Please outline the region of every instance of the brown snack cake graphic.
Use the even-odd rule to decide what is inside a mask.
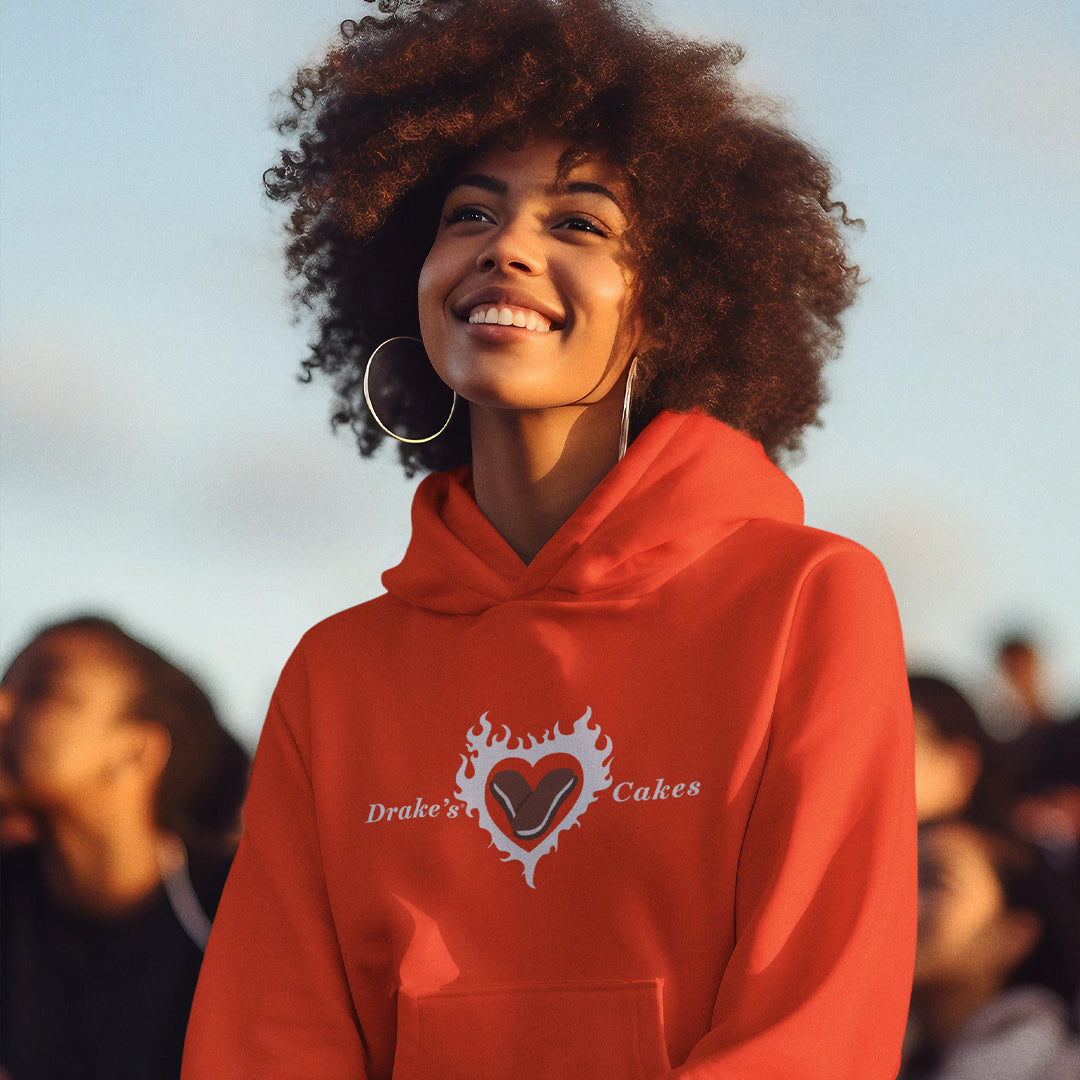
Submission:
[[[491,779],[489,787],[495,798],[505,811],[515,836],[531,840],[543,834],[552,824],[559,808],[572,793],[577,784],[577,778],[572,769],[556,768],[547,773],[533,790],[517,770],[509,769],[498,772]]]

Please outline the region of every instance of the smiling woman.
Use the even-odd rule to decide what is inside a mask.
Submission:
[[[378,4],[393,15],[342,24],[343,42],[318,66],[300,71],[279,127],[295,141],[264,179],[270,196],[291,205],[289,266],[300,282],[297,299],[320,314],[306,367],[332,376],[339,397],[333,420],[351,425],[365,454],[381,443],[383,434],[367,414],[361,390],[364,361],[379,341],[419,332],[414,289],[451,182],[469,172],[467,162],[495,148],[520,149],[533,134],[560,138],[569,150],[559,163],[559,180],[584,158],[604,159],[605,176],[616,185],[627,232],[625,256],[637,278],[635,299],[651,346],[638,357],[632,406],[635,431],[665,408],[701,408],[761,441],[771,456],[796,447],[822,401],[821,368],[841,344],[840,315],[854,298],[859,270],[847,260],[842,233],[847,210],[830,196],[830,168],[819,155],[777,122],[777,107],[742,93],[733,76],[742,51],[734,44],[684,39],[654,27],[633,7],[594,0],[569,3],[432,0]],[[408,470],[452,468],[470,461],[469,414],[463,409],[445,439],[401,448]]]
[[[383,576],[387,594],[325,620],[303,638],[277,686],[256,758],[243,839],[209,949],[188,1036],[184,1077],[554,1078],[709,1077],[893,1078],[897,1068],[914,951],[915,853],[911,719],[896,608],[879,563],[851,542],[803,527],[800,495],[770,459],[795,446],[822,399],[821,368],[840,343],[840,317],[856,285],[826,164],[734,83],[737,47],[676,38],[613,0],[379,0],[381,16],[343,24],[341,44],[297,79],[282,129],[296,140],[265,178],[270,196],[291,204],[289,262],[316,330],[306,367],[332,376],[338,422],[351,425],[365,454],[395,436],[407,471],[433,470],[415,493],[412,540],[402,562]]]
[[[467,162],[468,173],[452,180],[441,222],[419,277],[420,330],[433,366],[443,380],[470,403],[475,491],[478,505],[520,557],[529,562],[619,457],[622,409],[628,393],[632,360],[643,347],[643,330],[625,246],[626,220],[612,189],[626,187],[614,166],[607,158],[583,157],[563,179],[559,167],[571,149],[564,139],[549,135],[533,137],[521,150],[494,148]]]
[[[618,174],[609,162],[586,158],[560,183],[557,169],[569,145],[558,137],[535,138],[522,150],[495,149],[468,163],[472,173],[453,180],[439,228],[419,276],[419,311],[422,336],[439,376],[476,406],[506,410],[544,409],[594,403],[614,390],[641,344],[640,321],[631,317],[631,283],[623,245],[626,222],[618,202],[599,181],[618,186]]]

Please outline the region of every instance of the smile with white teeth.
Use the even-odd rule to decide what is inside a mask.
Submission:
[[[529,330],[544,332],[550,331],[551,321],[539,313],[531,309],[492,305],[479,305],[470,311],[467,321],[471,324],[480,324],[512,326]]]

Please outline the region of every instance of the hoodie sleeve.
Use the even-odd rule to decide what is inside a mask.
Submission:
[[[899,1051],[909,999],[915,946],[916,874],[912,723],[900,632],[894,601],[880,564],[867,552],[853,546],[826,556],[806,574],[786,645],[763,772],[742,847],[736,889],[736,946],[722,978],[710,1031],[673,1075],[681,1079],[892,1080],[899,1066]]]
[[[317,1076],[325,1080],[366,1077],[360,1033],[333,924],[325,883],[306,753],[305,729],[295,718],[307,716],[306,678],[302,661],[294,654],[274,694],[255,758],[245,812],[245,830],[217,913],[197,987],[186,1039],[182,1080],[238,1080],[257,1076],[262,1080]]]

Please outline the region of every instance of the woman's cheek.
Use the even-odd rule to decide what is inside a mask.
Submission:
[[[447,310],[450,291],[454,286],[444,246],[437,237],[420,270],[420,276],[417,286],[417,305],[420,321],[420,335],[436,372],[445,378],[443,366],[447,347],[448,321],[455,317]]]
[[[442,375],[439,363],[445,354],[446,330],[443,306],[443,295],[438,287],[438,277],[435,269],[432,265],[432,257],[430,253],[421,270],[418,285],[418,312],[421,335],[429,357],[436,369]]]

